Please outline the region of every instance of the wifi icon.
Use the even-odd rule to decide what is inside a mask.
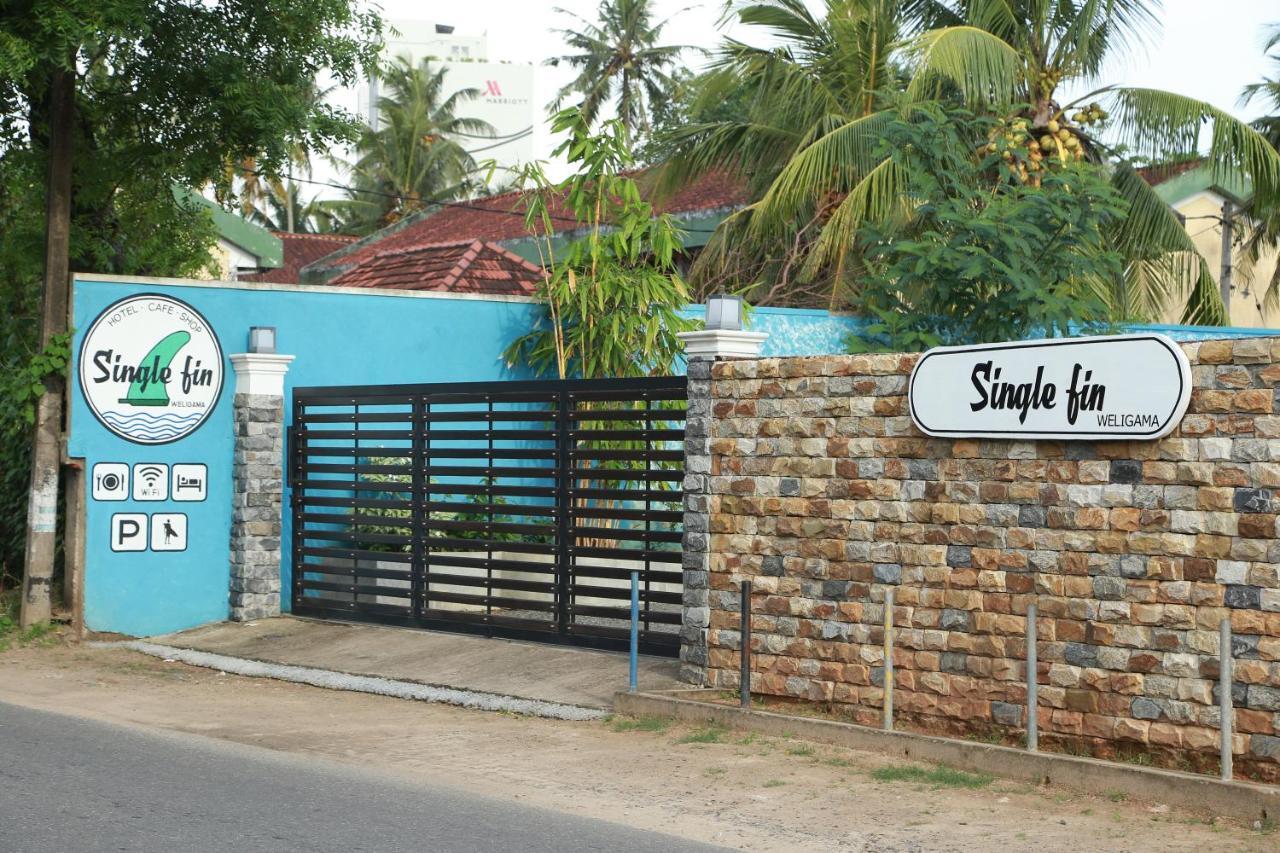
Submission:
[[[133,499],[137,501],[162,501],[168,498],[169,486],[168,465],[153,463],[141,463],[133,466]]]

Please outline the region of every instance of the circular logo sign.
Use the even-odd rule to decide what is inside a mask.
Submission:
[[[223,352],[209,322],[191,306],[167,295],[146,294],[124,298],[105,309],[95,320],[83,338],[79,360],[79,381],[84,397],[97,419],[110,431],[131,442],[149,445],[171,443],[191,434],[208,418],[218,402],[223,384]]]

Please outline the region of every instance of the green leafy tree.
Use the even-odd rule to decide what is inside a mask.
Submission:
[[[447,67],[425,59],[417,65],[400,56],[378,73],[383,94],[378,101],[379,126],[364,129],[356,146],[357,159],[352,168],[352,191],[340,210],[349,232],[369,233],[428,207],[432,202],[465,197],[483,189],[476,162],[463,143],[469,137],[493,136],[496,130],[483,120],[459,114],[468,103],[480,97],[480,90],[466,87],[446,94]]]
[[[144,0],[8,0],[0,17],[0,184],[2,215],[23,223],[13,244],[6,232],[3,252],[23,253],[14,266],[0,270],[9,303],[38,307],[39,323],[4,339],[6,366],[17,363],[20,376],[44,364],[43,393],[36,402],[30,488],[32,505],[55,505],[58,494],[59,442],[65,379],[51,355],[65,335],[70,270],[168,274],[189,273],[204,263],[212,237],[209,220],[174,195],[173,184],[196,190],[210,184],[230,203],[234,198],[234,171],[227,166],[251,160],[267,175],[277,175],[298,143],[317,148],[355,135],[352,118],[309,97],[317,70],[326,68],[339,81],[351,85],[376,58],[381,24],[375,14],[359,11],[350,0],[168,0],[163,4]],[[51,524],[26,531],[22,620],[25,626],[48,618],[56,536]],[[36,227],[44,238],[35,242],[21,206],[44,213]],[[24,516],[4,518],[5,530],[23,529]]]
[[[578,107],[589,126],[595,124],[606,106],[613,105],[627,140],[635,140],[649,131],[653,114],[668,102],[677,85],[673,72],[687,46],[661,44],[662,32],[669,20],[654,23],[650,0],[604,0],[600,6],[598,23],[593,23],[560,8],[555,11],[576,18],[578,29],[559,29],[573,53],[547,59],[547,64],[556,67],[563,65],[577,72],[577,77],[560,91],[549,108],[559,111],[570,98],[581,97]]]
[[[539,373],[590,378],[669,374],[682,348],[676,334],[695,326],[677,312],[688,302],[688,293],[674,262],[683,245],[681,232],[670,215],[656,215],[651,205],[642,199],[636,182],[623,174],[633,163],[622,122],[608,120],[597,134],[592,132],[586,114],[572,107],[553,117],[553,132],[568,132],[568,138],[553,153],[564,156],[577,172],[559,184],[550,183],[538,165],[526,167],[517,184],[526,188],[526,221],[539,246],[545,274],[537,292],[547,311],[538,326],[513,342],[504,355],[509,364],[527,364]],[[579,223],[582,236],[558,247],[553,209],[563,202]]]
[[[1181,304],[1186,322],[1221,323],[1226,313],[1213,275],[1177,217],[1130,165],[1126,156],[1162,161],[1197,150],[1203,131],[1208,131],[1207,162],[1218,177],[1250,182],[1263,199],[1280,193],[1280,156],[1256,130],[1227,113],[1194,98],[1156,89],[1103,85],[1069,101],[1060,95],[1065,89],[1096,81],[1108,58],[1143,39],[1158,22],[1160,4],[1154,0],[956,0],[948,3],[937,27],[919,35],[906,51],[916,64],[912,90],[922,94],[942,87],[992,114],[1029,123],[1029,132],[1018,158],[1039,154],[1108,164],[1111,184],[1126,204],[1126,214],[1107,234],[1125,264],[1112,292],[1111,307],[1116,317],[1149,319]]]
[[[634,165],[626,132],[620,120],[607,120],[595,133],[583,111],[571,107],[553,117],[552,132],[568,134],[554,155],[564,155],[576,172],[560,183],[550,183],[538,165],[526,167],[516,183],[526,189],[526,224],[537,243],[544,268],[537,294],[546,308],[535,327],[512,342],[504,354],[509,365],[527,365],[537,374],[587,378],[615,378],[670,374],[683,350],[677,334],[697,326],[678,312],[688,303],[688,292],[675,264],[682,247],[682,234],[670,215],[658,215],[641,197],[636,181],[624,174]],[[579,419],[578,428],[594,437],[583,441],[577,490],[636,488],[642,481],[654,490],[677,489],[676,480],[646,480],[653,473],[644,457],[648,444],[634,438],[635,431],[677,429],[678,423],[654,419],[653,410],[683,410],[684,400],[598,400],[579,403],[580,410],[600,413],[599,419]],[[626,523],[611,515],[597,515],[591,534],[576,537],[578,546],[618,549],[637,547],[634,538],[618,538],[610,531]],[[563,245],[553,219],[566,207],[579,224],[578,235]],[[611,513],[623,505],[617,500],[575,498],[575,506],[604,508]],[[678,492],[673,492],[677,502],[655,504],[664,510],[678,507]],[[655,448],[676,451],[680,446],[657,443]],[[672,469],[679,463],[660,461],[656,467]]]
[[[312,149],[313,141],[304,137],[294,141],[288,152],[283,176],[262,172],[253,158],[246,159],[238,167],[240,209],[243,216],[259,223],[283,232],[306,232],[319,227],[323,230],[332,230],[334,216],[327,206],[313,203],[304,206],[298,202],[298,191],[294,175],[309,177],[312,173],[312,156],[318,152]],[[311,108],[320,110],[335,89],[334,85],[323,89],[313,80],[306,90],[305,98]],[[279,215],[279,225],[267,224],[270,219],[269,210]],[[326,151],[321,156],[333,165],[338,165],[338,160]]]
[[[883,348],[910,352],[941,344],[967,344],[1067,334],[1108,318],[1104,294],[1120,269],[1120,256],[1107,244],[1106,228],[1123,214],[1123,202],[1097,170],[1080,163],[1049,171],[1038,187],[1022,179],[1018,166],[987,150],[985,141],[995,122],[926,104],[886,127],[879,153],[903,172],[912,207],[901,222],[869,224],[858,233],[866,270],[852,301],[857,310],[874,321],[850,342],[854,349]]]

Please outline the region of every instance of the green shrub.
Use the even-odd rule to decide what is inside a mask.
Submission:
[[[912,206],[894,221],[864,224],[858,239],[865,265],[854,298],[854,309],[872,322],[849,339],[850,350],[918,351],[932,346],[979,343],[1069,334],[1083,326],[1108,322],[1106,295],[1123,276],[1119,256],[1107,242],[1106,227],[1124,215],[1120,199],[1098,167],[1081,162],[1046,170],[1032,182],[982,144],[1000,128],[962,111],[920,107],[910,118],[890,122],[882,140],[883,152],[903,175]]]

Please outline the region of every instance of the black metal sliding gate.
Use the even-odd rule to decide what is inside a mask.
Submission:
[[[634,379],[301,388],[294,390],[289,463],[292,521],[292,606],[296,614],[454,630],[611,648],[626,647],[630,621],[630,575],[640,573],[641,648],[650,654],[676,654],[682,593],[681,554],[684,426],[687,390],[684,376]]]

